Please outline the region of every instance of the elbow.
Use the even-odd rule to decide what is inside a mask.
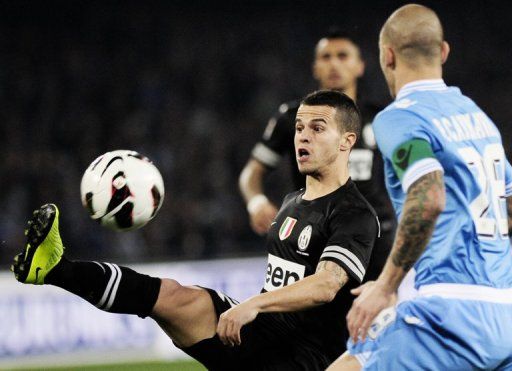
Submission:
[[[238,184],[239,188],[242,192],[247,188],[249,183],[252,176],[252,171],[248,165],[246,165],[240,174],[238,181]]]
[[[446,195],[443,189],[443,192],[439,192],[436,196],[431,199],[430,207],[428,209],[429,214],[434,218],[436,218],[445,210],[446,204]]]
[[[315,294],[314,301],[316,305],[321,305],[329,303],[333,301],[337,294],[340,288],[341,288],[339,282],[334,275],[330,274],[322,281],[320,288],[315,290]]]
[[[264,173],[265,175],[266,170],[265,166],[261,163],[254,159],[250,159],[246,164],[239,176],[238,181],[238,185],[240,190],[244,193],[252,191],[258,191],[262,184]]]
[[[422,211],[423,218],[433,220],[437,218],[445,209],[446,205],[446,191],[443,183],[442,185],[437,187],[433,187],[427,192],[425,192],[423,196],[424,198],[422,205],[423,213]]]

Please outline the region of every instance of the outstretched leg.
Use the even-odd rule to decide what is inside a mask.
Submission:
[[[196,287],[181,286],[177,281],[152,277],[138,273],[131,269],[114,264],[85,261],[69,261],[63,255],[64,249],[60,236],[58,224],[59,220],[59,211],[55,205],[48,204],[35,211],[26,231],[27,241],[23,251],[17,255],[11,269],[20,282],[30,284],[49,284],[57,286],[81,297],[102,310],[115,313],[137,314],[141,317],[151,316],[179,347],[188,347],[204,339],[213,337],[216,331],[217,317],[211,298],[206,290]]]

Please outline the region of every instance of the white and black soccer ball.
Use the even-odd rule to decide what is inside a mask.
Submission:
[[[81,195],[82,203],[92,218],[102,225],[114,230],[125,231],[140,228],[154,218],[162,204],[164,197],[164,184],[160,173],[148,158],[134,151],[126,150],[117,150],[108,152],[94,160],[86,170],[81,180]]]

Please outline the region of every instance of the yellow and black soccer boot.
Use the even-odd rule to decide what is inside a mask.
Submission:
[[[17,280],[23,283],[40,285],[44,283],[45,278],[50,271],[58,264],[62,257],[64,249],[59,232],[59,211],[55,204],[46,204],[34,211],[33,216],[28,223],[25,233],[28,239],[23,251],[14,258],[14,263],[11,268]]]

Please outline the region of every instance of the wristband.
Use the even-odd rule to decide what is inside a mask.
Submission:
[[[247,204],[247,211],[251,214],[255,213],[263,204],[268,202],[268,198],[263,194],[257,194],[251,198]]]

